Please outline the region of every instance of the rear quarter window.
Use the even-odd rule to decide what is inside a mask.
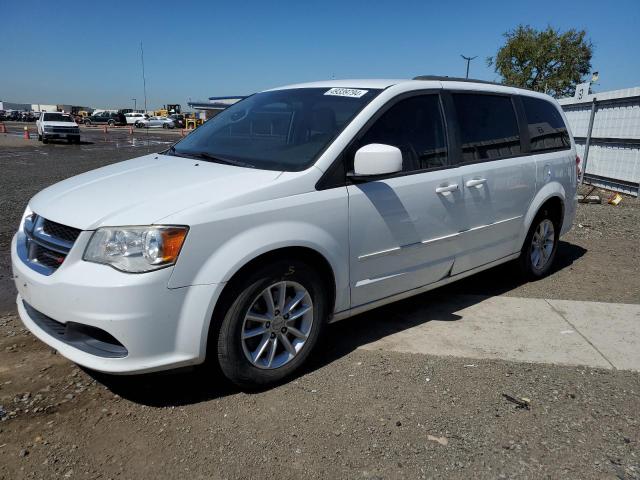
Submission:
[[[533,153],[571,149],[569,134],[567,128],[558,109],[550,102],[542,99],[524,96],[521,97],[527,121],[529,134],[531,142],[531,152]]]

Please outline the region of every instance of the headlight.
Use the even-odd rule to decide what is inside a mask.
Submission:
[[[92,236],[82,258],[86,261],[109,265],[124,272],[139,273],[147,272],[175,264],[188,231],[188,227],[168,226],[143,226],[139,227],[107,227],[96,230]]]
[[[25,230],[31,232],[33,229],[33,223],[35,214],[34,213],[29,206],[27,206],[22,216],[19,228],[20,232]]]

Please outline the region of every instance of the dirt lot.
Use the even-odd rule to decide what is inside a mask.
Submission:
[[[161,149],[166,137],[157,136],[148,146],[124,136],[104,139],[97,134],[81,146],[24,144],[0,135],[0,208],[2,219],[0,235],[0,479],[39,478],[326,478],[601,478],[640,479],[640,373],[495,361],[482,361],[358,350],[358,346],[371,341],[366,332],[389,317],[389,306],[332,326],[319,355],[297,379],[267,391],[252,394],[236,390],[211,369],[134,377],[110,377],[82,371],[27,333],[15,315],[8,257],[9,240],[28,198],[45,186],[63,178],[110,162]],[[445,288],[452,292],[640,303],[640,237],[640,202],[626,197],[620,206],[581,205],[574,229],[560,246],[558,268],[549,278],[522,285],[507,265]],[[428,294],[394,305],[394,313],[411,310],[416,302],[428,302]],[[506,394],[531,398],[531,410],[519,408],[502,396]]]

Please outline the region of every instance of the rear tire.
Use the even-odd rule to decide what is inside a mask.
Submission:
[[[521,271],[527,280],[536,280],[545,277],[552,269],[556,254],[559,238],[560,226],[548,208],[543,208],[536,216],[533,221],[524,242],[518,262]]]
[[[115,121],[111,120],[110,120],[107,122],[108,126],[113,127],[115,126]]]
[[[320,337],[326,323],[329,307],[324,283],[312,267],[300,261],[289,261],[281,260],[257,268],[231,287],[227,305],[223,305],[222,320],[210,343],[217,346],[217,358],[223,374],[234,383],[244,388],[259,388],[273,385],[290,376],[302,366],[312,352]],[[270,295],[273,303],[267,303]]]

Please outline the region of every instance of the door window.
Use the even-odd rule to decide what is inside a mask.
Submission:
[[[442,167],[447,164],[447,151],[444,127],[438,94],[430,94],[410,97],[396,103],[379,118],[375,122],[363,136],[353,151],[354,155],[358,147],[374,143],[384,144],[394,146],[401,150],[403,158],[403,171],[414,171]]]
[[[528,125],[528,129],[531,142],[531,152],[540,152],[569,149],[571,148],[569,136],[566,126],[559,112],[555,106],[549,102],[545,100],[537,98],[522,96],[522,100]]]
[[[500,159],[520,154],[520,139],[517,121],[511,98],[507,96],[463,93],[456,93],[452,95],[460,131],[462,151],[462,162],[469,162]]]

